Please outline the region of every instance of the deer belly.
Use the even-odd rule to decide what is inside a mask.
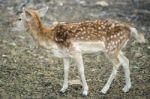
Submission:
[[[101,41],[97,42],[80,42],[78,43],[79,47],[79,48],[82,52],[83,53],[91,53],[95,52],[104,51],[105,49],[105,47],[104,42],[99,42]]]

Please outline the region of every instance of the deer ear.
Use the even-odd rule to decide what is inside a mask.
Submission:
[[[46,16],[45,15],[48,10],[48,7],[45,7],[38,10],[38,12],[40,17]]]
[[[28,10],[24,8],[23,10],[24,16],[25,14],[25,19],[29,21],[30,20],[32,19],[32,15],[31,14],[29,10],[28,12]]]

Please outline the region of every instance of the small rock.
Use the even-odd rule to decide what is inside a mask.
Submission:
[[[150,46],[148,46],[147,49],[150,49]]]
[[[25,39],[25,36],[20,36],[22,35],[18,36],[20,39]]]
[[[39,56],[39,59],[43,59],[45,57],[43,56]]]
[[[77,84],[81,85],[81,81],[79,80],[73,80],[69,81],[69,83],[70,85]]]
[[[9,43],[11,44],[9,45],[16,46],[16,43],[12,42],[13,43]]]
[[[137,58],[144,56],[140,53],[136,53],[135,56]]]
[[[92,69],[91,71],[93,72],[97,70],[98,69]]]
[[[145,31],[147,29],[145,27],[141,27],[142,31]]]
[[[59,2],[59,5],[62,6],[65,4],[63,2]]]
[[[3,53],[2,57],[7,57],[9,55],[4,55]]]
[[[76,0],[76,2],[82,5],[85,5],[86,3],[86,1],[80,0]]]
[[[110,5],[105,1],[99,1],[95,3],[97,4],[95,5],[99,5],[105,7]]]

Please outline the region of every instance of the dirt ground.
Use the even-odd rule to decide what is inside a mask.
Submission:
[[[112,64],[104,57],[103,53],[87,54],[83,55],[84,59],[86,79],[89,86],[89,94],[87,97],[83,97],[79,94],[82,92],[82,86],[78,84],[71,84],[67,92],[62,96],[59,95],[59,91],[61,88],[63,81],[63,68],[62,59],[53,58],[43,49],[38,46],[32,39],[28,33],[24,32],[11,32],[12,24],[18,15],[16,14],[20,11],[19,8],[23,1],[19,0],[0,0],[0,99],[80,99],[84,98],[89,99],[150,99],[150,33],[150,13],[148,13],[150,10],[150,0],[139,0],[138,10],[135,10],[134,4],[132,4],[131,0],[104,0],[108,5],[100,4],[100,0],[33,0],[35,7],[40,8],[41,6],[48,5],[49,9],[47,15],[43,18],[43,22],[48,25],[55,21],[76,22],[87,20],[91,20],[102,19],[107,18],[114,19],[135,24],[139,32],[143,32],[147,40],[147,43],[143,44],[134,43],[132,37],[124,51],[130,62],[131,78],[132,82],[132,86],[131,90],[127,93],[123,93],[121,89],[123,88],[124,84],[124,74],[121,66],[118,73],[118,74],[111,87],[107,94],[105,95],[100,94],[100,91],[106,82],[111,72]],[[72,60],[70,71],[69,80],[71,81],[79,79],[76,66]]]

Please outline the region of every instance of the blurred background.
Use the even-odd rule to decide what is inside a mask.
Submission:
[[[139,32],[143,32],[146,38],[147,43],[141,44],[134,43],[132,39],[124,50],[125,54],[129,58],[130,62],[131,78],[133,86],[131,90],[126,94],[121,91],[125,82],[123,78],[124,74],[121,67],[119,73],[112,85],[110,89],[106,95],[101,95],[99,91],[100,91],[106,82],[111,72],[112,67],[111,63],[107,61],[103,54],[97,56],[101,53],[89,54],[84,55],[85,72],[87,80],[89,87],[89,96],[86,98],[93,99],[109,98],[116,99],[150,99],[150,61],[149,63],[150,56],[150,0],[0,0],[0,99],[20,99],[24,98],[31,99],[80,99],[84,98],[79,95],[81,93],[82,89],[81,85],[77,84],[75,79],[79,79],[76,67],[74,61],[72,61],[69,78],[70,80],[70,85],[68,91],[62,96],[59,95],[59,91],[62,85],[63,81],[63,67],[62,60],[50,56],[45,50],[41,48],[36,44],[28,33],[24,32],[18,32],[12,31],[13,24],[19,16],[22,11],[22,7],[33,7],[37,9],[47,6],[49,7],[48,12],[42,20],[45,25],[51,25],[52,23],[57,21],[62,22],[78,22],[88,20],[107,19],[105,18],[131,23],[135,25]]]

